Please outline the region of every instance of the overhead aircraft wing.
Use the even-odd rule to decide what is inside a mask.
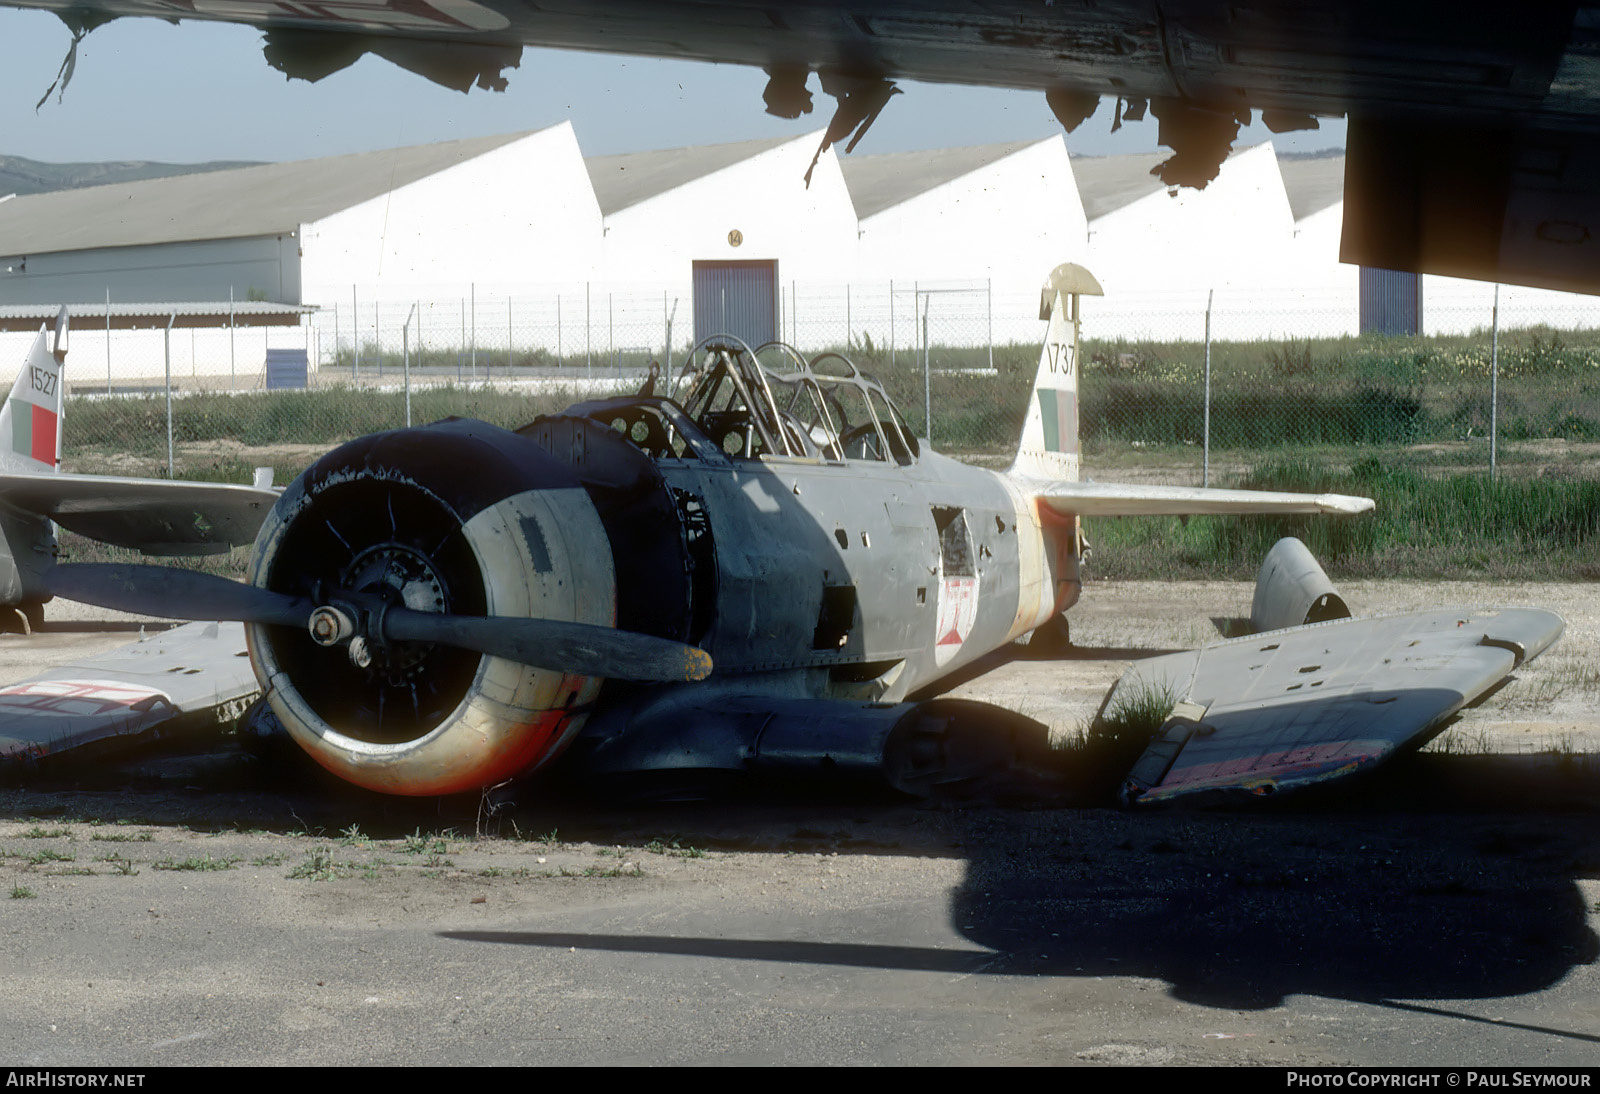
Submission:
[[[1103,114],[1111,129],[1151,115],[1173,156],[1154,170],[1166,184],[1203,187],[1216,177],[1241,128],[1257,117],[1274,133],[1317,128],[1319,116],[1349,116],[1344,262],[1588,292],[1600,291],[1600,191],[1593,182],[1600,153],[1600,83],[1594,75],[1597,36],[1592,6],[1571,2],[1527,4],[1421,0],[1376,5],[1365,0],[1270,0],[1244,5],[1213,0],[1095,4],[1023,0],[648,0],[374,0],[345,4],[292,4],[266,0],[0,0],[4,6],[54,10],[74,33],[59,81],[70,80],[82,34],[118,16],[219,20],[261,27],[266,62],[291,77],[317,81],[372,52],[453,90],[504,88],[525,44],[761,66],[770,78],[762,97],[767,112],[793,119],[813,111],[812,73],[838,104],[824,145],[865,131],[904,79],[1038,90],[1069,133],[1095,113],[1104,95],[1120,101]]]
[[[1034,488],[1033,493],[1046,505],[1062,515],[1098,516],[1276,513],[1282,514],[1313,513],[1353,515],[1372,510],[1374,504],[1371,499],[1335,494],[1307,494],[1152,485],[1061,481]]]
[[[273,490],[241,485],[51,473],[0,473],[0,505],[47,518],[72,531],[100,541],[156,555],[215,553],[250,543],[278,496]]]
[[[1116,684],[1105,705],[1109,712],[1158,699],[1172,703],[1172,712],[1130,772],[1121,792],[1125,803],[1150,803],[1206,792],[1267,796],[1364,771],[1400,750],[1420,745],[1451,716],[1495,687],[1515,669],[1550,646],[1565,628],[1559,614],[1537,608],[1502,610],[1437,610],[1312,624],[1221,642],[1192,651],[1139,661]]]

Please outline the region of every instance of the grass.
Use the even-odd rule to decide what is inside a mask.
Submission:
[[[192,856],[183,860],[165,859],[157,861],[151,864],[154,869],[172,871],[193,871],[198,872],[221,871],[235,869],[238,859],[216,859],[208,854],[203,856]]]
[[[1254,578],[1266,551],[1283,535],[1298,536],[1334,578],[1383,577],[1424,578],[1476,576],[1492,579],[1600,579],[1595,547],[1600,546],[1600,482],[1568,479],[1489,480],[1476,476],[1430,477],[1367,458],[1342,466],[1289,459],[1262,465],[1244,476],[1239,485],[1250,489],[1341,493],[1374,498],[1375,511],[1356,517],[1290,516],[1122,518],[1094,521],[1089,531],[1096,548],[1090,573],[1113,578],[1214,577]]]
[[[37,895],[32,889],[16,883],[10,891],[10,899],[24,899],[33,898]]]

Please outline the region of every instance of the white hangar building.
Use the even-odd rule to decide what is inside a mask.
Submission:
[[[563,255],[563,275],[590,276],[601,222],[569,124],[540,131],[30,195],[0,204],[0,304],[88,303],[102,300],[159,302],[240,299],[316,304],[349,297],[352,286],[406,296],[474,280],[528,279],[528,264],[550,253]]]
[[[1169,188],[1149,172],[1167,157],[1165,153],[1073,158],[1073,167],[1088,222],[1087,265],[1105,288],[1106,297],[1085,308],[1085,334],[1094,337],[1202,338],[1206,300],[1211,291],[1244,299],[1268,288],[1292,284],[1294,218],[1273,147],[1266,143],[1233,153],[1223,163],[1217,177],[1203,190]],[[1242,330],[1232,337],[1251,336]]]
[[[633,298],[664,290],[694,297],[693,331],[702,334],[732,330],[759,344],[783,333],[782,287],[852,277],[856,269],[857,219],[832,149],[812,163],[822,135],[817,131],[802,136],[596,157],[586,160],[589,179],[604,222],[599,279],[612,288],[634,288]]]
[[[924,151],[845,157],[841,166],[859,222],[860,252],[857,275],[864,280],[993,280],[996,294],[1036,300],[1039,284],[1057,264],[1084,259],[1087,223],[1063,137],[1055,136],[1044,140]]]

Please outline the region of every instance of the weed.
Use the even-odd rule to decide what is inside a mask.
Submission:
[[[10,895],[10,899],[23,899],[32,898],[37,895],[33,890],[27,887],[18,884],[13,886]]]
[[[700,848],[682,845],[677,839],[668,844],[659,839],[655,839],[645,846],[645,850],[653,854],[664,855],[681,859],[697,859],[707,857],[708,852]]]
[[[151,863],[153,869],[173,871],[221,871],[234,869],[239,859],[217,859],[208,854],[203,856],[192,856],[181,861],[168,858]]]
[[[370,844],[369,838],[361,832],[359,823],[353,823],[341,832],[341,844],[345,846],[352,846],[364,848]]]
[[[434,834],[423,835],[418,828],[414,833],[403,837],[402,851],[407,854],[417,855],[427,853],[442,854],[448,851],[446,839]]]
[[[317,848],[298,865],[291,870],[287,876],[291,879],[321,881],[329,881],[339,876],[339,868],[332,858],[331,848]]]
[[[48,862],[70,862],[75,861],[74,856],[62,852],[58,852],[51,849],[42,849],[27,857],[29,865],[38,865]]]
[[[284,860],[282,855],[276,854],[268,854],[251,860],[250,865],[260,867],[282,865]]]
[[[46,829],[36,826],[21,834],[21,838],[32,839],[73,838],[70,830],[64,828],[52,829]]]

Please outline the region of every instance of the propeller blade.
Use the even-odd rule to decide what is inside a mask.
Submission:
[[[238,621],[304,627],[314,606],[310,601],[202,572],[147,565],[70,563],[53,566],[44,576],[45,589],[54,596],[132,613],[173,619]]]
[[[678,642],[603,626],[531,618],[458,616],[392,608],[382,613],[383,641],[432,643],[455,646],[551,670],[645,682],[691,682],[704,679],[713,669],[707,652]],[[57,565],[45,574],[45,589],[54,596],[132,613],[174,619],[239,621],[305,627],[316,607],[311,600],[279,593],[201,572],[143,565],[78,563]]]
[[[383,614],[385,640],[441,643],[469,649],[520,663],[558,671],[644,682],[691,682],[705,679],[713,669],[711,658],[704,650],[674,641],[598,625],[530,618],[458,616],[394,608]]]

